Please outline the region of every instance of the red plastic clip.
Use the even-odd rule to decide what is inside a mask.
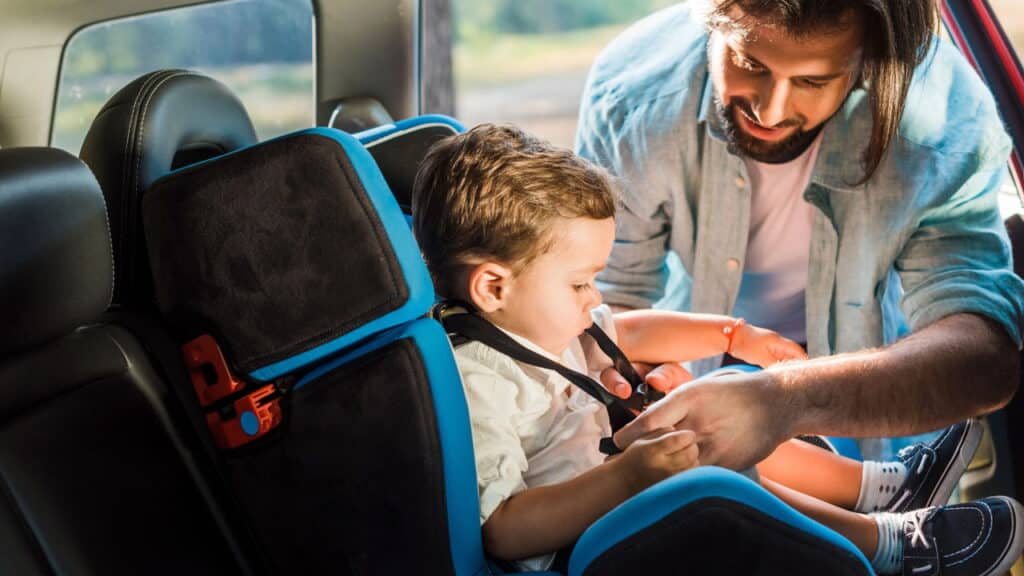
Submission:
[[[189,371],[193,387],[199,400],[200,406],[205,407],[244,388],[245,383],[234,378],[229,371],[226,361],[216,341],[209,335],[204,334],[185,344],[182,348],[185,364]]]
[[[233,402],[234,416],[224,420],[220,413],[214,412],[207,414],[207,422],[217,446],[222,449],[237,448],[262,436],[278,425],[283,419],[278,397],[266,401],[267,396],[275,393],[274,385],[268,385]]]
[[[274,385],[265,385],[257,390],[239,397],[221,409],[206,413],[206,421],[216,444],[220,449],[236,448],[263,436],[281,422],[282,414],[278,397],[267,398],[275,393]],[[202,335],[182,346],[185,364],[189,371],[191,381],[201,407],[206,408],[218,401],[246,391],[247,383],[232,376],[223,354],[215,340],[210,335]]]

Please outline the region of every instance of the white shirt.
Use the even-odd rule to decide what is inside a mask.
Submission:
[[[611,429],[605,407],[554,371],[519,362],[479,342],[473,341],[455,348],[455,357],[461,376],[470,412],[482,525],[504,500],[526,489],[568,481],[602,463],[606,457],[597,449],[600,439],[610,435]],[[509,333],[519,343],[576,371],[588,374],[596,379],[602,370],[613,363],[600,351],[589,337],[575,340],[560,357],[556,357],[527,340]],[[616,337],[611,311],[607,306],[600,306],[592,311],[593,320],[615,341]],[[554,558],[554,553],[518,562],[520,568],[537,571],[547,570]]]
[[[744,159],[750,180],[751,192],[750,227],[742,280],[733,314],[746,319],[749,323],[774,330],[798,342],[806,342],[805,288],[807,280],[813,212],[815,208],[802,197],[807,188],[821,142],[820,134],[807,150],[797,158],[784,164],[770,164]]]

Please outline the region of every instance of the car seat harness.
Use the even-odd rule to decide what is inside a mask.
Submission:
[[[631,421],[651,403],[661,398],[665,394],[648,386],[634,369],[631,362],[621,350],[599,326],[593,324],[584,331],[612,361],[615,368],[629,383],[632,389],[630,397],[625,399],[615,396],[602,385],[590,377],[565,366],[525,347],[499,328],[475,312],[469,304],[456,301],[447,301],[435,305],[431,315],[441,322],[455,347],[470,341],[478,341],[520,362],[555,371],[606,407],[613,431],[617,431]],[[599,447],[601,452],[609,455],[621,452],[610,436],[602,439]]]

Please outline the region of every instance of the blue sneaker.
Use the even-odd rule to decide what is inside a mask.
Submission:
[[[978,576],[999,575],[1008,572],[1013,563],[1021,556],[1024,539],[1018,529],[1024,515],[1024,508],[1013,499],[1001,496],[981,499],[977,501],[908,512],[903,515],[904,541],[903,576],[929,576],[941,574],[948,576]]]
[[[915,444],[902,449],[898,456],[907,469],[907,477],[883,510],[891,512],[905,512],[945,504],[973,457],[980,443],[983,431],[982,423],[976,419],[970,419],[949,427],[929,444]]]

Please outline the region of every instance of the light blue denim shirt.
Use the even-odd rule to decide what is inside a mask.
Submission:
[[[852,185],[863,176],[861,156],[870,136],[872,119],[866,91],[856,89],[823,130],[821,148],[804,198],[815,206],[806,289],[806,324],[809,354],[818,356],[882,345],[953,313],[975,312],[997,320],[1020,347],[1024,299],[1024,285],[1011,271],[1009,246],[996,200],[1011,148],[990,93],[955,48],[941,41],[915,74],[899,132],[874,175],[864,185]],[[737,298],[747,246],[751,192],[744,162],[727,150],[713,105],[712,87],[707,68],[707,31],[684,4],[665,9],[633,25],[600,54],[591,71],[583,97],[576,147],[581,155],[606,167],[620,179],[622,205],[617,215],[617,238],[607,267],[598,282],[607,303],[638,307],[671,301],[676,309],[729,315]],[[677,254],[683,269],[667,295],[669,251]],[[700,373],[716,366],[719,358],[694,367]]]

